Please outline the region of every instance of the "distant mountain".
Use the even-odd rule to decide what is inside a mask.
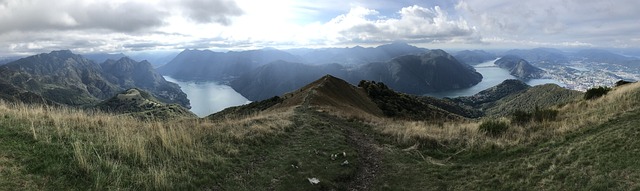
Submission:
[[[0,58],[0,65],[3,65],[8,63],[11,62],[15,61],[21,58],[22,57],[16,56],[12,56],[10,57],[4,57]]]
[[[371,48],[358,47],[348,48],[297,49],[283,51],[271,48],[256,50],[229,52],[224,53],[205,50],[184,50],[168,63],[158,68],[158,71],[163,75],[167,75],[179,80],[190,81],[216,81],[226,83],[231,81],[260,66],[276,61],[281,61],[314,65],[334,64],[335,63],[351,67],[374,62],[383,62],[399,56],[424,53],[428,50],[402,43],[393,43]]]
[[[189,107],[189,101],[186,97],[186,94],[180,90],[180,88],[177,84],[166,81],[161,75],[157,73],[150,63],[146,61],[137,62],[127,57],[124,57],[116,61],[114,60],[108,60],[100,65],[105,73],[105,78],[109,81],[120,87],[125,89],[132,88],[139,88],[150,92],[157,98],[166,103],[176,103],[186,107]]]
[[[511,55],[506,55],[495,61],[494,63],[501,68],[508,70],[510,74],[518,78],[526,80],[531,79],[541,78],[545,72],[543,70],[534,66],[530,64],[525,60],[517,56]]]
[[[197,116],[191,112],[177,104],[166,104],[156,99],[149,93],[137,88],[133,88],[122,92],[96,105],[98,109],[108,112],[128,114],[138,118],[147,120],[154,119],[160,119],[164,120],[178,118],[197,118]]]
[[[121,58],[126,57],[128,56],[122,53],[114,53],[116,54],[108,53],[91,53],[89,54],[80,54],[84,57],[96,63],[102,63],[108,60],[118,60]]]
[[[332,48],[310,49],[297,49],[285,50],[301,58],[303,63],[315,65],[321,64],[336,63],[348,66],[355,66],[369,63],[386,61],[399,56],[424,53],[427,49],[420,48],[404,43],[391,43],[372,48],[366,48],[358,46],[350,48]]]
[[[469,66],[458,62],[452,56],[441,50],[431,50],[420,55],[407,55],[398,57],[386,62],[374,62],[355,68],[347,68],[337,64],[311,65],[278,61],[259,67],[243,75],[230,83],[231,87],[250,100],[257,101],[292,91],[318,78],[328,74],[343,78],[352,84],[356,84],[362,80],[371,80],[383,82],[393,89],[406,93],[415,94],[464,88],[472,86],[481,81],[482,76]]]
[[[454,54],[454,57],[459,61],[470,65],[474,65],[493,60],[497,58],[496,54],[486,52],[482,50],[464,50],[458,52]]]
[[[152,52],[133,52],[127,53],[129,57],[135,60],[141,61],[146,60],[154,66],[154,68],[164,65],[168,63],[176,57],[180,52],[181,51],[156,51]]]
[[[151,83],[152,85],[141,88],[149,91],[156,95],[173,103],[178,103],[184,106],[190,107],[185,95],[175,84],[161,80],[154,82],[139,82],[139,80],[149,80],[148,75],[157,76],[149,66],[142,63],[136,63],[127,58],[106,66],[113,66],[105,71],[101,66],[88,59],[67,50],[62,50],[28,57],[0,66],[0,78],[17,87],[40,95],[52,101],[63,104],[76,106],[89,105],[110,97],[125,89],[131,88],[131,84],[135,85],[145,83]],[[120,82],[120,78],[134,81],[129,84]]]
[[[167,75],[179,80],[190,81],[222,81],[224,82],[232,80],[257,67],[268,63],[280,60],[291,62],[298,62],[299,58],[283,51],[271,49],[256,50],[224,53],[205,50],[186,50],[177,55],[173,60],[165,65],[158,68],[158,71],[163,75]]]
[[[235,90],[248,99],[253,101],[257,101],[284,94],[285,93],[290,92],[302,87],[327,74],[330,74],[342,77],[346,77],[348,74],[344,67],[338,64],[316,65],[311,65],[281,61],[277,61],[261,66],[246,73],[235,80],[231,81],[230,86]]]
[[[618,64],[622,64],[629,61],[633,60],[637,60],[636,58],[628,57],[610,52],[611,51],[596,49],[588,49],[584,50],[581,50],[571,55],[576,59],[591,62],[603,63]]]
[[[419,55],[407,55],[398,57],[386,62],[378,62],[367,64],[355,70],[351,79],[379,81],[383,82],[393,89],[404,93],[417,94],[421,95],[429,92],[433,92],[457,89],[470,87],[478,83],[482,80],[482,75],[476,71],[471,66],[458,62],[455,58],[444,51],[435,49]]]
[[[531,63],[535,65],[542,64],[563,64],[568,63],[570,59],[566,55],[566,53],[560,50],[548,48],[536,48],[534,49],[523,50],[519,49],[510,50],[501,55],[514,55],[526,60]]]

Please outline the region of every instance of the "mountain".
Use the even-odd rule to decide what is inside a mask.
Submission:
[[[365,114],[376,116],[382,116],[382,112],[363,90],[350,84],[343,80],[330,75],[326,75],[321,78],[308,84],[305,86],[293,92],[284,95],[282,103],[274,106],[277,108],[282,107],[301,106],[311,108],[318,110],[333,110],[332,112],[357,116]]]
[[[149,93],[137,88],[132,88],[117,94],[113,97],[102,102],[96,105],[96,108],[108,112],[127,114],[131,115],[137,118],[146,120],[159,119],[166,120],[176,118],[197,118],[197,116],[191,112],[177,104],[166,104],[156,99]]]
[[[150,92],[157,98],[166,103],[176,103],[185,107],[190,108],[186,93],[182,92],[180,88],[177,84],[166,81],[161,75],[157,73],[150,63],[145,60],[140,62],[137,62],[127,57],[124,57],[116,61],[110,59],[100,65],[103,70],[108,81],[112,82],[125,89],[132,88],[140,88]]]
[[[21,58],[22,57],[15,56],[11,56],[13,57],[4,57],[0,58],[0,65],[2,65],[12,62]]]
[[[154,66],[154,68],[164,65],[168,63],[177,56],[180,52],[181,51],[151,51],[149,52],[131,52],[127,53],[129,57],[135,60],[146,60]]]
[[[386,62],[378,62],[367,64],[355,70],[352,78],[360,80],[368,80],[384,82],[391,88],[400,92],[412,94],[422,94],[426,93],[464,88],[473,86],[481,81],[482,75],[470,66],[459,62],[452,56],[442,50],[430,50],[425,53],[418,55],[407,55],[398,57]]]
[[[511,75],[524,80],[540,78],[544,75],[544,71],[530,64],[525,60],[517,56],[511,55],[507,55],[493,62],[498,66],[509,71]]]
[[[67,50],[62,50],[28,57],[0,66],[0,78],[15,86],[40,95],[52,101],[63,104],[76,106],[89,105],[111,97],[121,91],[137,86],[148,91],[169,103],[177,103],[189,108],[189,103],[185,95],[177,85],[166,81],[153,71],[148,63],[143,62],[139,63],[127,58],[123,58],[117,61],[109,61],[102,65],[98,65],[88,59]]]
[[[566,53],[560,50],[548,48],[537,48],[533,49],[529,49],[525,50],[519,49],[510,50],[501,55],[512,55],[517,56],[530,62],[535,65],[542,64],[564,64],[569,62],[569,58],[566,55]]]
[[[29,104],[33,104],[54,105],[58,105],[58,104],[32,92],[30,92],[14,86],[3,80],[0,80],[0,100],[11,102],[19,102]]]
[[[452,100],[474,107],[478,108],[482,108],[486,104],[495,102],[501,99],[510,95],[516,94],[531,87],[523,82],[519,80],[513,79],[508,79],[495,86],[491,87],[476,94],[471,96],[452,98]]]
[[[41,95],[53,101],[64,104],[71,105],[84,105],[94,103],[102,99],[105,99],[117,93],[118,87],[103,78],[101,69],[99,65],[79,55],[73,54],[71,51],[63,50],[28,57],[0,66],[0,77],[16,86]]]
[[[261,66],[246,73],[235,80],[231,81],[230,86],[236,91],[248,99],[253,101],[257,101],[290,92],[302,87],[327,74],[330,74],[342,77],[347,76],[347,72],[344,67],[338,64],[316,65],[310,65],[299,63],[295,63],[283,61],[277,61]]]
[[[96,63],[102,63],[108,60],[118,60],[121,58],[126,57],[128,56],[122,53],[114,53],[116,54],[110,53],[92,53],[90,54],[80,54],[84,57]]]
[[[263,49],[259,50],[255,50],[223,53],[206,50],[185,50],[179,54],[172,60],[168,63],[158,68],[161,75],[167,75],[179,80],[188,81],[221,81],[226,82],[232,80],[257,67],[268,63],[280,60],[291,62],[298,62],[299,58],[283,51],[272,49]]]
[[[631,57],[628,57],[610,52],[606,50],[596,49],[588,49],[584,50],[581,50],[571,55],[576,59],[585,61],[590,62],[604,63],[617,64],[621,64],[635,59]]]
[[[458,61],[471,65],[474,65],[493,60],[497,58],[496,54],[489,53],[485,51],[481,50],[464,50],[458,52],[453,55]]]
[[[360,46],[356,46],[351,48],[332,48],[310,49],[297,49],[285,50],[290,53],[299,56],[302,60],[303,63],[315,65],[332,63],[336,63],[348,66],[355,66],[375,62],[383,62],[399,56],[424,53],[427,49],[420,48],[404,43],[392,43],[370,48],[365,48]]]
[[[344,79],[352,84],[357,84],[362,80],[371,80],[383,82],[391,88],[404,93],[417,94],[463,88],[477,84],[483,77],[471,67],[460,63],[447,53],[441,50],[432,50],[419,55],[407,55],[398,57],[386,62],[374,62],[355,68],[347,68],[338,64],[311,65],[281,61],[274,62],[257,68],[232,81],[229,85],[249,100],[256,101],[283,94],[297,89],[327,74],[333,75]]]

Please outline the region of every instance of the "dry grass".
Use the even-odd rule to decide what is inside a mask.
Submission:
[[[364,117],[368,123],[384,134],[393,136],[396,141],[403,144],[413,144],[417,141],[424,142],[429,142],[443,146],[456,146],[465,149],[479,149],[491,147],[503,148],[510,146],[534,143],[555,138],[561,138],[566,134],[591,125],[601,124],[617,117],[627,112],[640,109],[640,82],[616,88],[603,97],[595,100],[581,100],[554,108],[559,110],[559,115],[556,121],[548,121],[528,124],[524,126],[516,125],[511,125],[505,133],[497,137],[490,136],[478,130],[481,120],[487,119],[476,120],[441,122],[395,120],[371,117]],[[509,119],[502,118],[497,120],[509,121]]]
[[[124,188],[166,189],[175,187],[176,178],[190,179],[184,168],[194,162],[224,163],[227,157],[237,155],[241,150],[233,143],[279,133],[291,125],[292,110],[256,114],[242,119],[231,119],[216,121],[201,119],[169,121],[143,122],[128,116],[122,116],[65,108],[50,108],[41,106],[7,103],[0,100],[0,122],[31,135],[34,140],[45,143],[64,144],[73,154],[73,159],[79,168],[91,178],[96,189]]]

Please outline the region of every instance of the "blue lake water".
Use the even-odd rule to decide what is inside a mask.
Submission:
[[[185,82],[174,79],[168,76],[163,76],[166,80],[177,84],[181,87],[182,91],[186,93],[191,105],[191,111],[200,117],[204,117],[222,110],[229,107],[250,103],[250,101],[241,95],[229,86],[220,84],[216,82]]]
[[[516,77],[510,75],[508,71],[504,69],[500,68],[494,64],[495,59],[491,61],[485,62],[474,66],[477,72],[481,73],[483,77],[482,81],[476,85],[468,88],[462,89],[439,92],[424,94],[427,96],[431,96],[440,98],[447,97],[454,98],[452,97],[467,96],[473,95],[481,91],[499,84],[507,79],[516,79]],[[550,79],[534,79],[524,82],[532,86],[546,84],[550,83],[557,84],[564,87],[565,85],[561,83],[556,80]]]

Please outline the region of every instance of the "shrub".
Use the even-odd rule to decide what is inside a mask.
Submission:
[[[502,121],[494,120],[488,120],[490,121],[485,121],[479,126],[479,130],[486,133],[487,134],[493,136],[497,136],[503,134],[508,128],[509,127],[507,123]]]
[[[557,110],[549,109],[543,109],[541,110],[536,107],[536,108],[533,114],[533,119],[538,122],[549,121],[554,121],[556,118],[558,114],[558,112]]]
[[[532,117],[532,114],[521,110],[517,110],[511,114],[511,122],[515,124],[522,125],[526,124],[530,122]]]
[[[607,94],[611,89],[612,88],[600,86],[596,88],[591,88],[587,90],[584,96],[585,101],[586,100],[595,99]]]
[[[523,125],[528,123],[532,121],[532,119],[537,122],[550,121],[552,121],[556,120],[558,114],[558,110],[550,109],[539,109],[537,106],[534,111],[531,113],[520,110],[517,110],[511,114],[511,122],[514,124]]]

